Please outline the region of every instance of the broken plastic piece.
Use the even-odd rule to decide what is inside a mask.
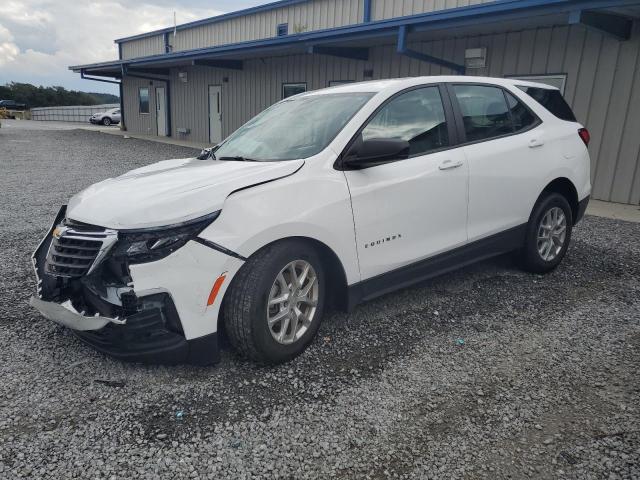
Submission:
[[[123,381],[110,380],[100,379],[95,379],[94,382],[99,383],[107,386],[121,388],[125,386],[127,384]]]

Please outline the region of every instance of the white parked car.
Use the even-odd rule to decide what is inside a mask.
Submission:
[[[211,363],[218,359],[217,335],[223,328],[239,354],[262,363],[284,362],[301,353],[313,339],[328,307],[353,308],[355,304],[478,260],[516,250],[524,269],[542,274],[555,268],[565,256],[573,227],[582,217],[590,195],[589,134],[576,120],[557,88],[516,80],[449,76],[364,82],[306,93],[281,101],[257,116],[212,150],[196,158],[163,161],[96,184],[74,196],[60,212],[33,257],[38,279],[38,293],[31,302],[45,317],[73,329],[79,337],[106,353],[135,361]]]
[[[121,115],[120,108],[115,108],[104,112],[95,113],[89,118],[89,122],[93,124],[101,124],[107,126],[120,123],[121,119]]]

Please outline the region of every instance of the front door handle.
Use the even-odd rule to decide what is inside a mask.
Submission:
[[[448,170],[457,168],[463,165],[462,161],[453,162],[452,160],[445,160],[439,165],[439,169],[442,170]]]
[[[529,140],[529,145],[528,143],[529,148],[535,148],[544,145],[544,141],[541,139],[537,138],[533,138]]]

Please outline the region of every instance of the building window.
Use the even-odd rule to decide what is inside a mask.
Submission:
[[[282,97],[283,99],[306,92],[307,88],[306,83],[286,83],[282,85]]]
[[[347,84],[352,83],[354,83],[354,80],[333,80],[328,82],[328,86],[331,87]]]
[[[279,24],[277,27],[277,36],[284,36],[288,35],[288,23],[282,23],[284,24]]]
[[[139,114],[149,114],[150,110],[149,99],[149,88],[145,87],[143,88],[139,88]]]
[[[564,95],[565,88],[567,76],[566,74],[547,74],[537,75],[508,75],[504,78],[517,79],[527,81],[536,82],[552,86],[558,88],[563,95]]]

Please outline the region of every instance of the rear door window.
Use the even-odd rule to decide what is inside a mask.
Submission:
[[[467,141],[472,142],[485,140],[513,133],[513,128],[506,99],[501,88],[489,86],[471,85],[453,85],[453,91],[461,111]]]
[[[524,86],[517,86],[523,91],[529,95],[540,104],[555,116],[560,119],[573,122],[576,122],[576,118],[570,107],[564,99],[559,90]]]
[[[514,132],[518,132],[529,129],[539,123],[539,119],[521,102],[515,98],[512,94],[505,92],[514,129]]]

